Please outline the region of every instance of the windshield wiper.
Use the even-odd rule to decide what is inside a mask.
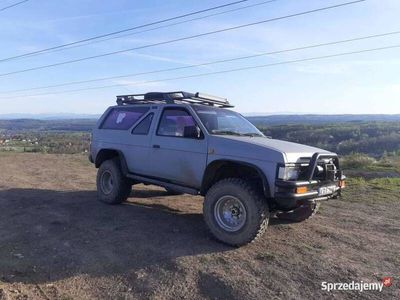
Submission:
[[[241,135],[244,135],[242,136],[257,137],[262,137],[262,135],[258,133],[245,133]]]
[[[234,131],[224,130],[213,130],[212,132],[213,134],[222,135],[228,135],[243,136],[243,135],[239,133]]]

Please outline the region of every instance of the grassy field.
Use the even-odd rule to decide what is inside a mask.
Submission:
[[[164,190],[153,186],[135,186],[127,203],[117,206],[107,206],[96,201],[95,182],[96,171],[83,155],[38,154],[30,153],[0,153],[0,212],[0,299],[183,299],[314,299],[399,299],[400,210],[399,187],[400,179],[379,177],[367,179],[353,177],[348,179],[348,186],[341,199],[324,202],[319,213],[312,219],[302,223],[285,223],[273,218],[265,235],[255,243],[237,249],[217,243],[208,232],[202,219],[202,198],[188,195],[168,196]],[[383,292],[371,291],[344,291],[328,292],[321,290],[321,282],[380,282],[384,276],[393,276],[394,286],[383,288]]]

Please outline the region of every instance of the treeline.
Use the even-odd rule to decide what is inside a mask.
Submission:
[[[307,123],[311,118],[315,122],[316,119],[320,120],[319,116],[298,116],[299,121],[305,118],[304,123],[294,123],[290,124],[288,119],[286,124],[275,124],[283,116],[279,116],[249,118],[264,134],[273,138],[314,146],[336,152],[342,155],[347,155],[353,153],[363,153],[378,158],[386,154],[400,154],[400,121],[374,121],[362,122],[354,121],[337,123],[327,119],[331,123]],[[90,131],[96,125],[96,120],[91,119],[61,120],[0,120],[0,151],[29,151],[53,153],[80,153],[89,150]]]
[[[276,139],[280,139],[314,146],[336,152],[343,155],[357,152],[379,157],[387,153],[396,153],[400,152],[400,122],[379,122],[353,123],[330,124],[301,124],[265,126],[259,126],[260,130],[266,135]]]
[[[258,126],[280,125],[287,124],[325,124],[352,123],[359,122],[357,123],[384,122],[400,122],[400,114],[394,114],[388,115],[382,114],[350,115],[352,114],[330,115],[304,114],[306,115],[280,115],[258,116],[248,116],[247,119]]]

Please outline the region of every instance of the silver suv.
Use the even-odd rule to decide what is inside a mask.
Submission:
[[[188,194],[205,196],[203,211],[205,221],[213,235],[222,242],[236,246],[244,245],[256,239],[265,231],[270,217],[274,216],[283,219],[296,222],[302,221],[314,215],[318,209],[321,201],[339,196],[344,184],[344,177],[340,169],[338,155],[317,148],[268,138],[241,115],[228,109],[233,106],[225,99],[198,93],[176,92],[163,93],[154,92],[145,94],[117,96],[117,105],[109,108],[99,120],[92,134],[90,160],[98,168],[97,187],[99,200],[111,204],[121,203],[129,197],[132,186],[140,183],[157,185],[165,188],[170,194]]]

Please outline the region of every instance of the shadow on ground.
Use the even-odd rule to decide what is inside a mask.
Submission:
[[[42,283],[82,274],[98,276],[123,273],[137,270],[161,263],[174,268],[174,260],[179,257],[226,251],[232,249],[213,240],[206,228],[201,214],[191,214],[159,204],[140,204],[130,203],[123,205],[110,206],[97,202],[95,191],[79,191],[69,192],[33,189],[11,189],[0,191],[0,280],[7,282]],[[159,196],[166,196],[165,192],[157,190],[134,191],[133,196],[140,198]]]

